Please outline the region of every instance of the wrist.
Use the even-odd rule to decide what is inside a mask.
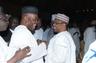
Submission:
[[[19,60],[14,56],[9,60],[8,59],[7,63],[15,63]]]

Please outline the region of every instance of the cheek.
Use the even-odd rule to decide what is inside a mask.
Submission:
[[[4,31],[7,29],[8,25],[3,23],[1,23],[0,26],[1,30]]]

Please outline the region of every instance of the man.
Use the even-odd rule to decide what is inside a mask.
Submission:
[[[57,13],[54,18],[56,18],[51,22],[53,23],[53,27],[51,28],[53,28],[56,33],[57,31],[57,34],[53,36],[54,37],[50,40],[48,48],[48,53],[46,58],[45,63],[76,63],[75,52],[75,45],[72,38],[70,34],[67,30],[67,26],[69,21],[69,17],[67,17],[67,16],[63,14]]]
[[[38,9],[35,7],[29,6],[25,6],[27,7],[23,7],[22,10],[22,14],[21,21],[20,25],[16,27],[11,38],[11,41],[9,47],[16,48],[17,49],[21,48],[21,49],[27,46],[29,46],[31,49],[30,53],[33,54],[31,56],[24,59],[25,60],[19,61],[22,63],[22,62],[25,63],[43,63],[43,56],[46,55],[46,47],[45,43],[40,43],[42,44],[38,45],[34,37],[31,32],[34,31],[35,27],[37,23],[38,15]]]
[[[89,46],[90,44],[96,40],[96,34],[95,36],[96,32],[95,30],[96,24],[96,20],[94,18],[91,22],[90,20],[90,25],[85,29],[84,34],[84,44],[85,42],[84,50],[84,54],[86,54],[87,50],[88,52]]]
[[[22,50],[20,49],[15,53],[14,49],[13,51],[11,47],[10,49],[7,45],[7,44],[1,36],[0,37],[0,63],[16,63],[16,62],[21,60],[26,57],[30,55],[27,55],[27,54],[30,50],[30,48],[28,47],[26,47],[23,49]],[[6,16],[3,12],[0,12],[0,32],[5,31],[7,29],[9,21],[8,20]],[[15,55],[14,55],[8,59],[7,60],[7,55],[8,57],[9,53],[13,53],[14,51]],[[1,11],[1,10],[0,9],[0,11]]]
[[[78,27],[76,22],[74,22],[76,21],[72,22],[72,24],[69,28],[68,30],[72,36],[73,39],[76,47],[76,58],[78,59],[79,58],[80,50],[80,31]]]

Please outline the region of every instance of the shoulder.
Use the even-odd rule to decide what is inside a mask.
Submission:
[[[96,51],[96,40],[92,43],[91,44],[89,48],[91,49],[95,49]]]

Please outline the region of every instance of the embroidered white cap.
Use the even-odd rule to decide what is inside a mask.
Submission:
[[[69,23],[69,17],[64,14],[58,13],[53,17],[54,18],[54,21],[56,19],[60,20],[68,24]],[[55,17],[55,18],[54,17]]]

